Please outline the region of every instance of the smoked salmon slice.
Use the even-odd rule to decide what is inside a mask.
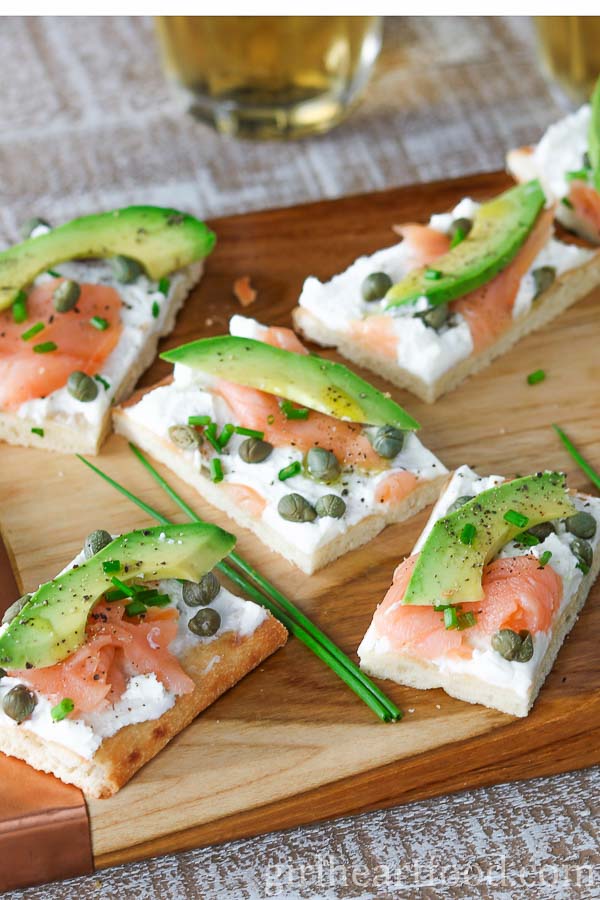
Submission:
[[[408,250],[410,268],[417,268],[428,265],[450,250],[450,236],[430,226],[416,223],[406,223],[406,224],[394,226],[395,232],[402,236]]]
[[[70,374],[77,370],[93,375],[98,372],[119,341],[122,329],[120,316],[121,298],[115,289],[104,285],[82,284],[80,297],[75,308],[67,313],[57,313],[53,307],[52,293],[64,279],[54,279],[33,288],[27,299],[28,320],[24,323],[15,323],[10,309],[0,313],[0,409],[15,409],[25,401],[44,397],[65,385]],[[22,334],[38,323],[42,323],[45,328],[28,341],[22,340]],[[35,344],[53,342],[57,349],[46,353],[35,353]],[[95,316],[107,323],[105,330],[100,330],[90,323]]]
[[[586,222],[600,235],[600,193],[582,181],[574,180],[570,186],[569,198],[577,215]]]
[[[378,635],[387,637],[392,649],[427,659],[435,659],[451,653],[467,656],[473,651],[469,639],[476,635],[488,636],[503,628],[515,630],[527,629],[533,634],[548,629],[560,605],[563,589],[561,577],[548,564],[542,568],[534,555],[497,559],[485,567],[482,580],[484,599],[479,603],[466,603],[461,605],[461,612],[473,611],[477,624],[463,631],[444,628],[442,613],[429,606],[402,605],[403,600],[418,554],[404,560],[395,571],[392,584],[374,616],[374,626]]]
[[[267,344],[292,352],[308,355],[309,351],[301,342],[292,329],[280,326],[269,326],[260,339]]]

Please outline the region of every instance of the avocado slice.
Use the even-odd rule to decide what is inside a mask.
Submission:
[[[0,637],[0,661],[2,666],[14,669],[49,666],[62,661],[84,643],[86,625],[89,613],[106,591],[114,587],[112,577],[116,575],[123,583],[142,578],[148,580],[177,578],[198,582],[204,574],[231,551],[236,541],[235,537],[216,526],[202,523],[166,525],[135,531],[118,537],[87,561],[41,586],[30,598]],[[103,564],[108,561],[120,561],[120,571],[104,572]]]
[[[464,240],[429,266],[422,267],[413,271],[402,280],[390,288],[385,298],[385,307],[389,308],[414,302],[421,297],[426,297],[432,306],[449,302],[463,296],[488,282],[512,261],[530,233],[545,203],[545,196],[538,180],[534,180],[512,188],[480,207],[475,215],[472,229]]]
[[[389,397],[355,374],[345,366],[312,354],[305,355],[288,351],[254,339],[226,335],[198,340],[161,354],[161,358],[172,363],[179,363],[229,381],[261,390],[337,418],[370,425],[390,425],[403,430],[418,430],[419,424]]]
[[[481,493],[454,512],[438,520],[426,540],[416,563],[403,600],[404,604],[425,605],[436,605],[445,603],[476,602],[483,598],[482,583],[483,568],[501,549],[505,544],[528,527],[573,514],[574,508],[566,492],[566,476],[556,472],[545,472],[508,481]],[[460,538],[464,528],[468,524],[475,527],[475,536],[470,544],[463,543]],[[512,511],[526,517],[527,521],[518,525],[506,521],[504,515]]]
[[[600,76],[596,83],[591,100],[591,118],[589,127],[588,146],[588,150],[590,162],[593,171],[594,185],[595,189],[600,192]]]
[[[15,245],[0,254],[0,311],[13,303],[19,291],[23,290],[41,273],[64,261],[82,258],[104,258],[117,255],[123,255],[134,259],[142,265],[150,277],[156,280],[209,254],[215,244],[215,235],[205,224],[192,216],[175,210],[148,206],[139,206],[120,209],[75,219],[44,234]]]

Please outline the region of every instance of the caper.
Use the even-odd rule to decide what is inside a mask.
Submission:
[[[25,594],[9,606],[4,613],[1,623],[3,625],[10,623],[18,614],[25,605],[31,598],[31,594]]]
[[[587,169],[591,169],[592,168],[591,161],[589,153],[589,151],[585,151],[583,155],[582,160],[583,167]]]
[[[551,522],[542,522],[527,529],[526,534],[532,535],[542,542],[548,537],[555,532],[555,528]]]
[[[135,282],[140,275],[144,274],[144,267],[137,261],[129,257],[118,255],[110,259],[110,265],[115,279],[120,283],[127,284]]]
[[[50,230],[51,226],[46,220],[38,217],[33,217],[24,222],[20,229],[20,233],[23,240],[30,238],[35,230],[42,228]]]
[[[31,690],[24,685],[18,684],[11,689],[4,697],[2,701],[2,706],[4,713],[19,724],[30,717],[37,703],[35,695]]]
[[[533,656],[533,640],[529,631],[523,630],[518,633],[510,629],[502,629],[493,635],[491,642],[492,648],[508,661],[527,662]]]
[[[580,511],[565,519],[565,525],[568,531],[579,538],[591,539],[595,535],[597,528],[597,524],[593,515],[585,511]]]
[[[449,317],[449,312],[448,305],[444,303],[429,308],[421,312],[415,314],[415,318],[421,318],[425,325],[438,331],[447,321]]]
[[[325,483],[330,483],[338,479],[341,471],[340,465],[334,453],[323,448],[319,447],[313,447],[308,452],[306,458],[306,468],[309,475],[316,480]]]
[[[244,440],[239,447],[239,456],[245,463],[253,464],[262,462],[269,457],[273,449],[273,445],[261,439],[251,437]]]
[[[185,604],[192,607],[199,606],[207,606],[218,594],[220,590],[220,582],[211,571],[204,575],[199,583],[188,581],[184,582],[182,588],[182,598]]]
[[[284,519],[291,522],[313,522],[317,516],[317,513],[313,506],[301,495],[297,493],[291,493],[284,496],[279,500],[278,507],[278,513]]]
[[[83,403],[90,402],[96,399],[98,392],[98,386],[96,381],[88,375],[80,371],[74,371],[69,376],[67,383],[67,389],[70,395],[75,399]]]
[[[53,304],[56,311],[60,313],[65,313],[73,309],[76,305],[79,299],[81,292],[80,286],[77,282],[70,280],[65,280],[53,291]]]
[[[475,498],[473,495],[464,495],[459,497],[447,508],[446,516],[454,512],[463,506],[468,502]]]
[[[86,560],[91,558],[109,544],[113,541],[113,536],[107,531],[102,529],[98,529],[88,534],[85,539],[83,548],[84,554]]]
[[[168,434],[171,441],[177,446],[182,449],[196,449],[202,442],[202,438],[200,434],[194,427],[187,425],[173,425],[168,428]]]
[[[533,299],[536,299],[552,285],[556,277],[556,270],[554,267],[546,265],[538,268],[532,271],[532,276],[534,280],[535,290]]]
[[[473,221],[466,217],[460,217],[454,220],[451,224],[449,233],[451,240],[454,240],[459,231],[463,240],[470,232],[473,226]]]
[[[386,425],[379,428],[372,439],[372,444],[373,448],[379,456],[388,459],[394,458],[402,449],[404,442],[404,432],[390,425]]]
[[[207,637],[213,636],[218,631],[221,624],[221,616],[214,608],[205,608],[198,611],[188,623],[188,629],[198,636]]]
[[[580,538],[575,538],[570,545],[570,549],[577,560],[585,575],[593,563],[593,550],[591,546],[587,541]]]
[[[367,276],[363,281],[361,287],[362,298],[367,302],[372,302],[381,300],[392,286],[393,282],[389,275],[383,272],[375,272]]]
[[[346,503],[341,497],[335,494],[327,494],[319,498],[314,506],[317,514],[320,518],[324,517],[341,518],[344,514],[346,510]]]

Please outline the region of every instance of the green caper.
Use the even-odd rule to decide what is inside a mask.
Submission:
[[[336,518],[341,518],[344,514],[346,510],[346,503],[341,497],[335,494],[327,494],[319,498],[314,506],[317,514],[319,518],[327,517]]]
[[[142,265],[134,259],[121,255],[110,258],[110,264],[114,277],[119,283],[128,284],[135,282],[140,275],[144,274],[144,269]]]
[[[77,282],[70,280],[65,280],[53,291],[53,305],[56,311],[60,313],[65,313],[73,309],[76,305],[79,299],[81,292],[80,286]]]
[[[29,718],[33,712],[37,703],[35,695],[29,688],[22,684],[18,684],[11,689],[4,697],[2,701],[2,708],[5,714],[11,718],[19,724]]]
[[[591,161],[589,153],[589,151],[585,151],[582,158],[582,162],[583,168],[590,169],[592,168]]]
[[[527,662],[533,656],[533,640],[529,631],[523,630],[518,633],[510,629],[502,629],[493,635],[491,642],[492,648],[508,661]]]
[[[565,519],[565,525],[568,531],[579,538],[590,539],[594,537],[597,529],[597,524],[594,516],[584,511],[580,511]]]
[[[421,312],[416,313],[415,317],[420,319],[429,327],[438,330],[447,322],[450,313],[447,304],[443,303],[429,308]]]
[[[570,549],[577,560],[580,567],[585,575],[593,563],[593,550],[589,542],[580,538],[575,538],[570,545]]]
[[[96,381],[88,375],[80,371],[74,371],[69,376],[67,383],[67,389],[70,395],[80,402],[91,402],[96,399],[98,392],[98,386]]]
[[[470,232],[473,226],[473,221],[466,217],[460,217],[452,221],[450,228],[449,235],[452,241],[456,238],[459,233],[460,233],[462,241]]]
[[[341,471],[340,465],[334,453],[323,448],[319,447],[313,447],[308,452],[306,458],[306,465],[307,473],[315,480],[325,483],[330,483],[338,479]]]
[[[532,535],[542,542],[548,537],[555,532],[555,528],[551,522],[544,522],[530,527],[525,533]]]
[[[188,623],[188,629],[198,636],[207,637],[213,636],[219,630],[221,623],[221,616],[215,609],[208,607],[198,611]]]
[[[301,523],[314,521],[317,516],[317,513],[313,506],[301,495],[297,493],[291,493],[284,496],[279,500],[278,507],[278,512],[281,517],[288,521]]]
[[[211,603],[220,592],[220,582],[211,571],[204,575],[199,583],[188,581],[184,582],[182,588],[182,598],[185,604],[192,607],[199,606],[206,606]]]
[[[447,509],[446,516],[454,512],[463,506],[468,502],[474,499],[474,495],[464,495],[458,497]]]
[[[88,534],[85,539],[83,548],[84,554],[86,560],[91,558],[109,544],[113,541],[113,536],[107,531],[102,529],[98,529]]]
[[[50,229],[51,227],[47,220],[37,217],[33,217],[24,222],[20,229],[20,233],[23,240],[30,238],[36,229],[41,228]]]
[[[367,276],[363,281],[361,287],[361,292],[363,299],[367,302],[372,302],[381,300],[392,286],[393,282],[389,275],[383,272],[375,272]]]
[[[178,447],[185,450],[197,448],[202,442],[202,438],[200,434],[194,427],[187,425],[173,425],[168,428],[168,434],[171,441]]]
[[[532,276],[534,280],[535,290],[533,299],[536,299],[552,285],[556,277],[556,270],[554,267],[546,265],[538,268],[532,271]]]
[[[239,447],[239,456],[245,462],[250,464],[261,463],[269,457],[273,449],[273,445],[261,439],[251,437],[244,440]]]
[[[32,594],[25,594],[9,606],[4,613],[1,622],[2,626],[11,622],[18,614],[25,605],[31,598]]]
[[[372,444],[373,448],[379,456],[388,459],[394,458],[402,449],[405,435],[404,432],[389,425],[386,425],[379,428],[372,439]]]

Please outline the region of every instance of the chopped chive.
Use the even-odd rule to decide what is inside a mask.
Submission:
[[[39,427],[32,427],[31,429],[31,433],[35,434],[42,438],[44,437],[44,429]]]
[[[69,698],[63,698],[60,702],[51,709],[51,716],[53,721],[57,722],[65,719],[67,715],[73,711],[75,707],[74,701]]]
[[[117,588],[123,592],[126,597],[133,597],[136,592],[134,585],[128,585],[119,579],[115,576],[111,577],[111,581]]]
[[[449,608],[454,608],[458,610],[462,608],[461,604],[454,605],[454,604],[449,603],[447,604],[439,604],[433,606],[434,611],[439,612],[443,612]]]
[[[105,560],[102,564],[102,568],[104,573],[108,574],[114,572],[119,572],[121,569],[121,562],[118,560]]]
[[[147,604],[148,606],[148,600],[158,595],[159,591],[155,588],[145,588],[133,585],[135,598]]]
[[[12,305],[12,309],[13,319],[15,323],[20,324],[24,323],[28,319],[27,310],[27,297],[24,291],[19,291]]]
[[[129,595],[123,591],[119,589],[108,591],[105,592],[104,597],[107,602],[114,602],[123,599]]]
[[[539,538],[536,535],[529,532],[525,531],[515,537],[514,541],[524,546],[529,547],[537,546],[540,542]]]
[[[240,426],[234,426],[234,432],[239,435],[243,436],[252,437],[260,440],[264,439],[264,431],[260,431]]]
[[[209,415],[193,415],[188,417],[188,425],[193,426],[206,426],[211,424],[212,420]]]
[[[58,348],[56,343],[52,341],[47,341],[34,345],[32,349],[34,352],[42,354],[53,352],[57,350]]]
[[[213,447],[217,453],[221,453],[221,448],[219,444],[216,432],[216,424],[211,421],[206,427],[204,432],[205,436],[209,442]]]
[[[534,385],[541,382],[545,380],[546,374],[544,370],[539,369],[531,373],[527,377],[527,383],[530,385]]]
[[[279,481],[284,481],[300,473],[302,469],[301,463],[296,460],[280,470],[278,474]]]
[[[216,483],[223,481],[223,472],[222,467],[221,460],[217,458],[212,458],[210,462],[210,470],[211,480]]]
[[[452,629],[457,627],[458,623],[458,615],[456,610],[453,606],[449,606],[444,609],[444,626],[446,630]]]
[[[95,380],[99,382],[105,389],[105,390],[109,390],[110,386],[110,383],[100,375],[98,374],[97,374],[93,376]]]
[[[162,277],[158,283],[158,291],[165,296],[167,296],[169,292],[170,288],[170,279],[166,277]]]
[[[511,509],[506,512],[503,517],[506,522],[515,526],[519,528],[526,528],[529,521],[528,517],[522,514],[517,511]]]
[[[152,314],[153,318],[157,319],[159,317],[160,313],[160,306],[158,302],[154,301],[152,305]]]
[[[543,567],[548,564],[548,563],[552,557],[552,551],[547,550],[542,553],[539,559],[540,566]]]
[[[424,277],[427,280],[439,280],[442,276],[443,273],[439,270],[430,268],[425,270]]]
[[[104,318],[100,316],[94,315],[90,320],[90,324],[95,328],[100,331],[104,331],[108,329],[110,323]]]
[[[28,341],[32,338],[38,334],[44,329],[45,325],[41,322],[37,322],[27,330],[21,334],[21,340]]]
[[[578,170],[568,171],[565,176],[567,181],[580,180],[587,181],[588,174],[589,170],[584,168]]]
[[[220,448],[222,449],[226,446],[234,432],[234,426],[231,424],[225,424],[220,434],[217,439]]]
[[[308,418],[309,410],[306,408],[301,407],[297,408],[288,400],[285,399],[280,401],[280,407],[285,417],[289,420],[304,420]]]
[[[125,614],[131,617],[134,616],[143,615],[146,611],[146,605],[142,602],[135,599],[130,603],[126,604],[125,609]]]
[[[564,197],[562,198],[561,199],[561,203],[565,206],[570,209],[573,209],[573,205],[569,198],[568,197]]]
[[[51,276],[51,277],[58,278],[63,277],[57,271],[49,269],[48,271],[47,269],[47,274]]]
[[[469,612],[462,613],[458,616],[457,625],[457,630],[464,630],[468,628],[472,627],[476,625],[476,617],[473,612],[469,611]]]
[[[553,423],[553,428],[571,456],[578,465],[595,486],[600,489],[600,475],[586,459],[581,454],[560,427]]]
[[[463,528],[460,534],[460,540],[462,544],[468,545],[472,544],[476,534],[476,530],[475,526],[471,523],[466,523]]]
[[[155,595],[144,600],[145,605],[149,607],[163,607],[170,604],[171,600],[170,595],[156,593]],[[138,596],[136,596],[136,600],[139,600]]]
[[[462,242],[466,236],[466,234],[462,228],[457,227],[454,232],[450,245],[450,249],[452,249]]]

